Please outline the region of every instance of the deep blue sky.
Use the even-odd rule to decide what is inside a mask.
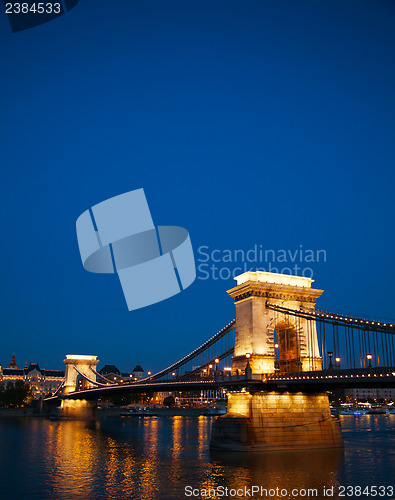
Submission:
[[[0,363],[6,366],[13,351],[19,364],[37,360],[45,368],[61,368],[65,353],[97,354],[103,363],[117,364],[121,370],[131,370],[139,359],[145,369],[158,370],[190,351],[234,317],[234,305],[226,293],[234,280],[198,280],[186,291],[162,303],[129,313],[116,276],[88,274],[82,267],[75,235],[75,220],[86,208],[115,195],[143,186],[156,224],[183,226],[189,230],[195,251],[203,244],[213,249],[250,249],[255,243],[266,249],[326,249],[327,261],[313,264],[315,286],[326,289],[319,306],[381,317],[394,317],[395,68],[395,4],[392,0],[224,1],[82,0],[70,13],[44,25],[13,35],[5,15],[0,15],[1,69],[1,260]]]

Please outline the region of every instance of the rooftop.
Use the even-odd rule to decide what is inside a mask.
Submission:
[[[237,282],[237,286],[243,284],[247,282],[261,282],[263,283],[274,284],[296,286],[300,287],[311,288],[311,284],[314,280],[304,277],[274,273],[258,271],[253,272],[249,271],[237,276],[234,278]]]
[[[97,360],[97,356],[91,355],[83,355],[70,354],[66,355],[66,360],[73,360],[78,361],[76,360],[87,361],[95,361]]]

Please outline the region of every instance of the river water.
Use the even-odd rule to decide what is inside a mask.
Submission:
[[[0,419],[0,500],[29,499],[100,499],[177,500],[189,498],[275,498],[373,498],[375,485],[385,487],[377,490],[377,498],[395,498],[395,493],[388,487],[395,484],[395,415],[341,416],[345,446],[344,450],[330,450],[259,453],[210,453],[208,449],[212,417],[151,417],[93,423],[78,421],[51,421],[43,419]],[[264,488],[263,492],[250,497],[252,485]],[[341,497],[341,486],[350,486]],[[362,486],[360,495],[356,486]]]

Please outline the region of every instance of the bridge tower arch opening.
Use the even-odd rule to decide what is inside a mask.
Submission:
[[[288,372],[297,372],[302,371],[301,351],[300,344],[300,336],[297,331],[296,325],[287,318],[286,320],[282,320],[277,323],[274,330],[275,336],[275,352],[277,352],[275,364],[275,370],[281,373]]]

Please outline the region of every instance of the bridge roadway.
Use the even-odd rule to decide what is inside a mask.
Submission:
[[[242,390],[253,392],[285,391],[290,392],[319,392],[342,388],[378,388],[382,387],[395,388],[395,367],[384,367],[382,368],[347,369],[331,369],[319,371],[292,373],[275,374],[268,376],[257,375],[253,374],[248,377],[244,375],[225,376],[219,375],[211,379],[175,380],[153,381],[146,380],[142,383],[136,382],[105,386],[73,392],[66,395],[58,395],[51,398],[95,400],[118,394],[190,391],[213,390],[223,389],[227,391],[238,391]]]

